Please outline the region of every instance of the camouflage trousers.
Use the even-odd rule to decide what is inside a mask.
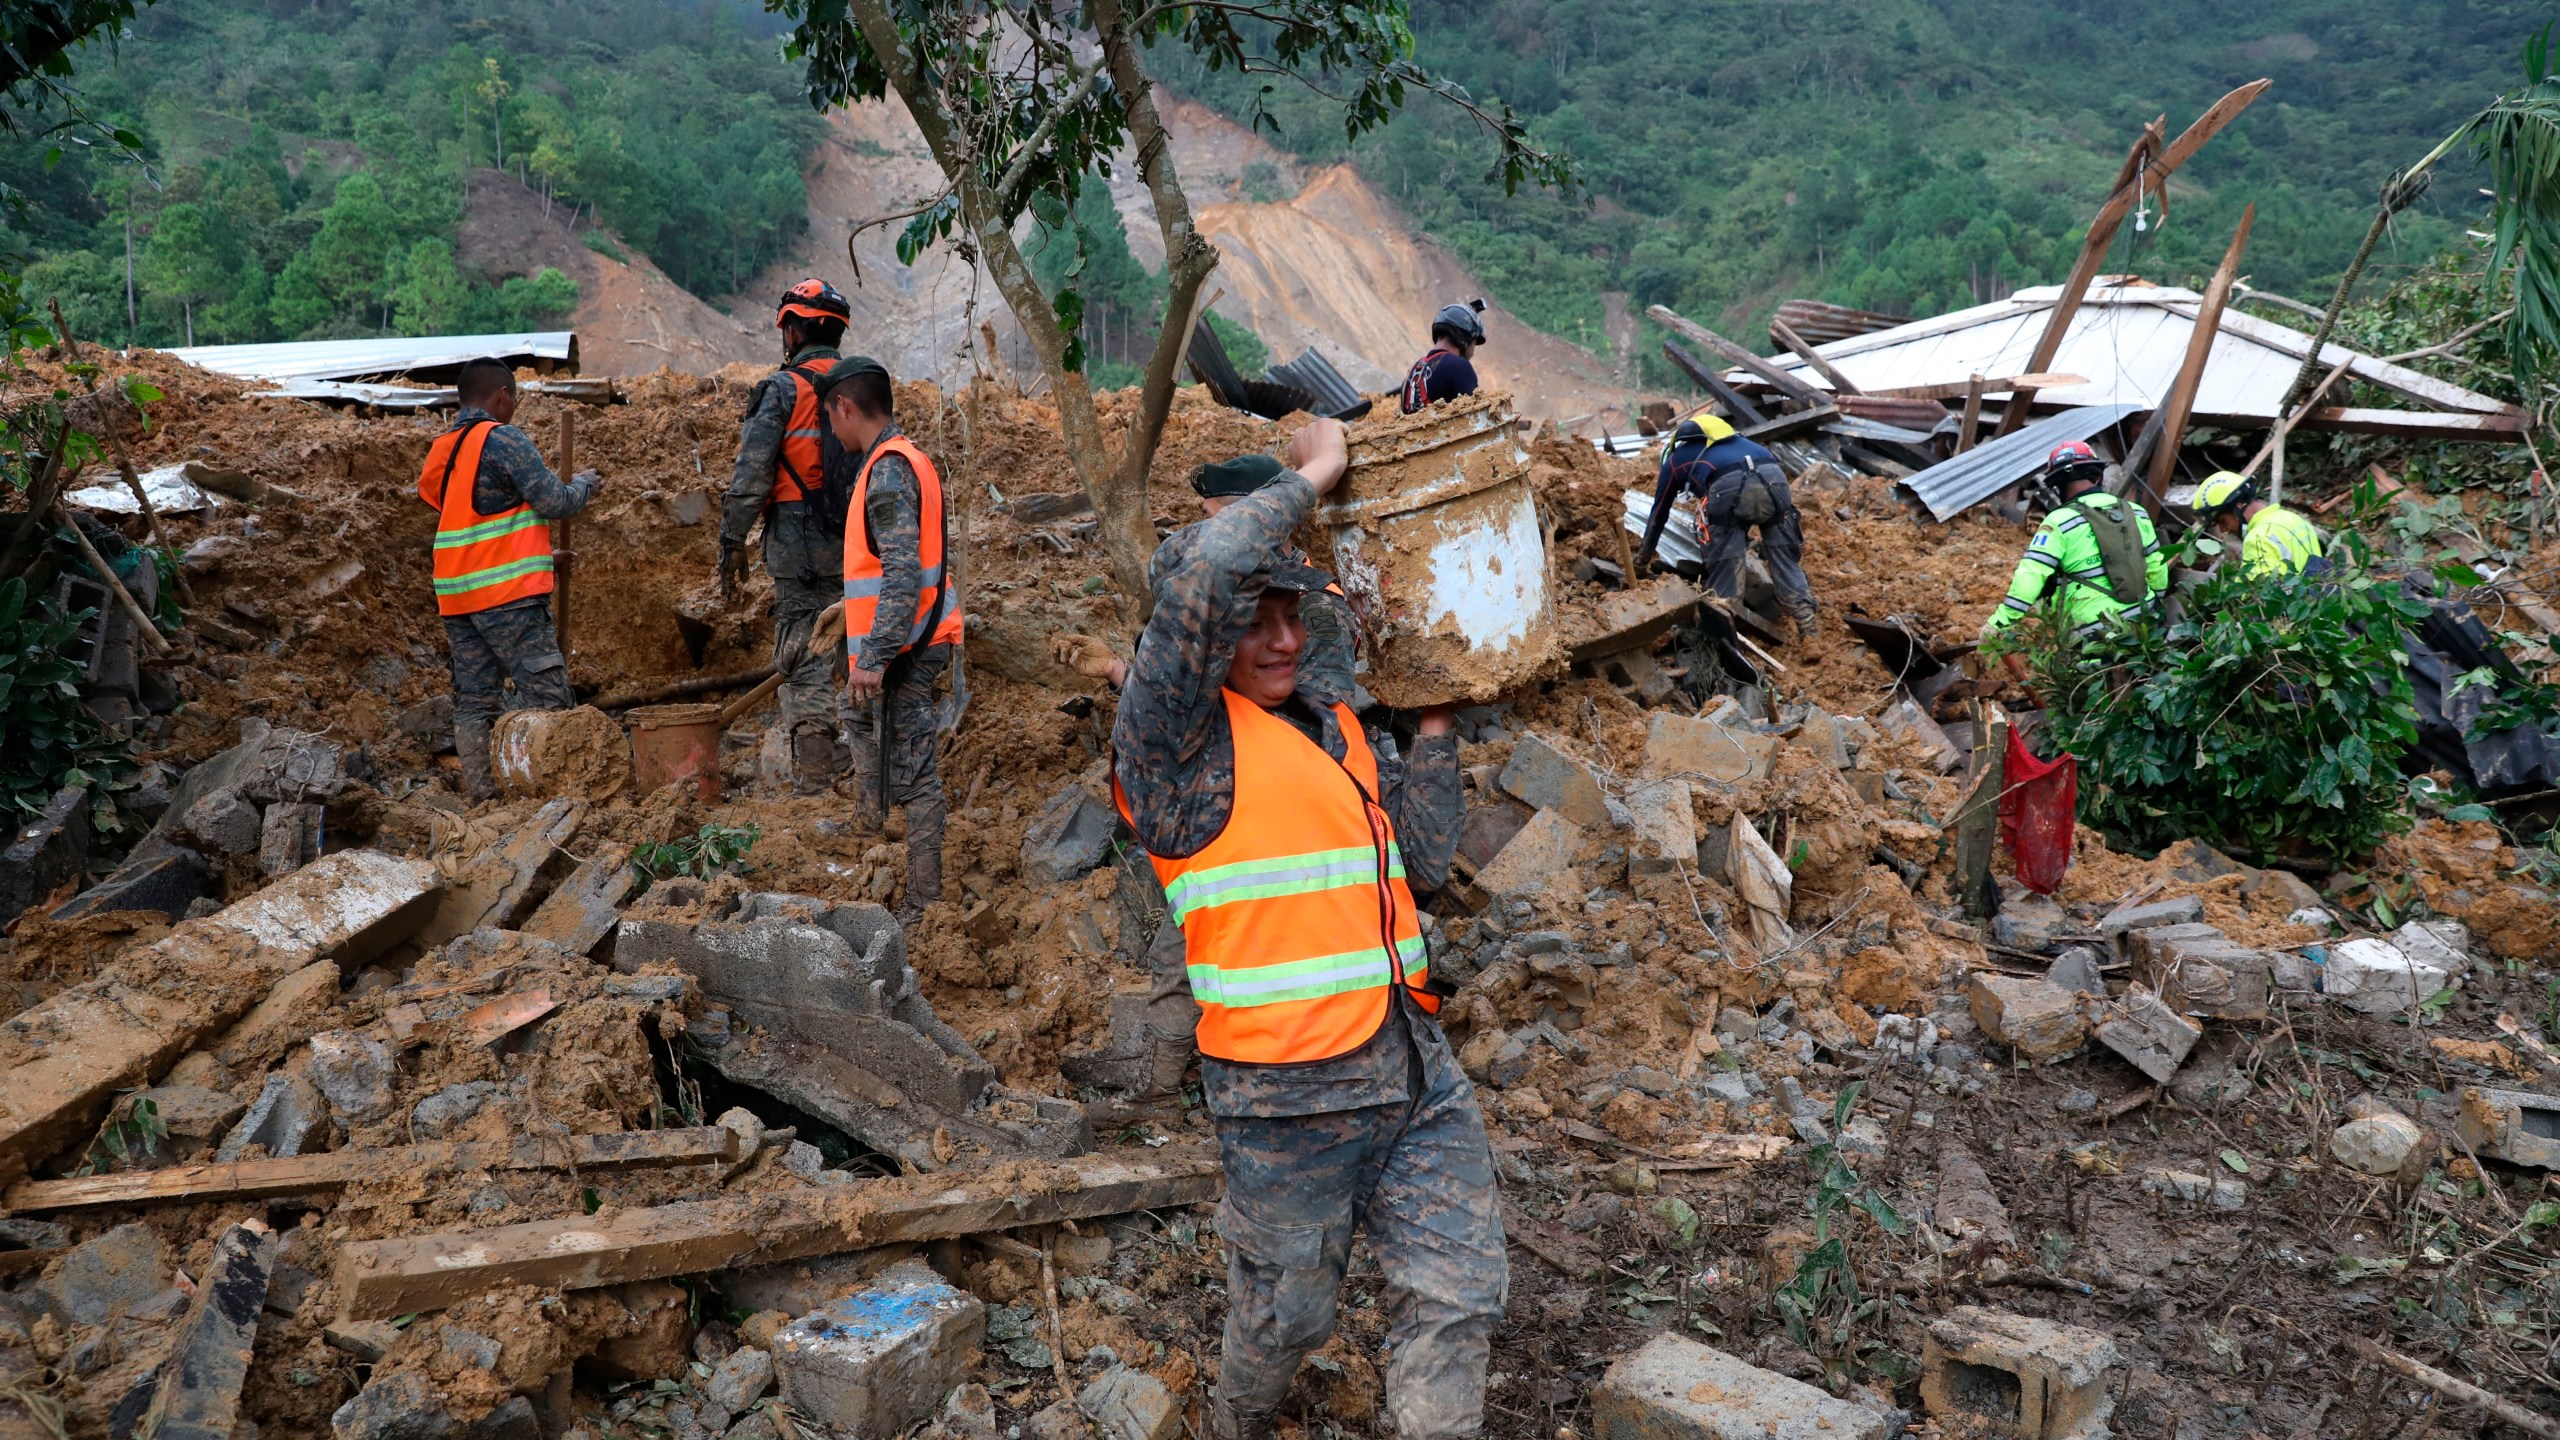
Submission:
[[[1412,1028],[1410,1100],[1390,1105],[1301,1116],[1216,1118],[1227,1191],[1216,1218],[1229,1255],[1229,1308],[1224,1330],[1218,1400],[1238,1437],[1265,1436],[1301,1362],[1330,1338],[1355,1230],[1363,1230],[1388,1286],[1383,1297],[1392,1352],[1385,1373],[1387,1409],[1403,1440],[1473,1435],[1481,1431],[1490,1337],[1507,1299],[1507,1256],[1490,1150],[1475,1093],[1435,1023],[1417,1020]]]
[[[1736,499],[1748,476],[1737,471],[1718,478],[1699,507],[1707,534],[1703,538],[1705,581],[1710,592],[1726,598],[1739,598],[1743,594],[1742,573],[1754,526],[1733,515]],[[1810,624],[1819,610],[1802,566],[1803,538],[1801,519],[1784,480],[1770,485],[1781,511],[1776,519],[1758,524],[1759,553],[1776,589],[1782,611],[1801,624]]]
[[[839,625],[833,634],[821,638],[786,675],[778,691],[778,710],[786,735],[794,737],[808,729],[824,730],[831,746],[837,726],[837,696],[844,674],[843,634]],[[842,581],[832,578],[809,582],[776,576],[774,580],[774,660],[777,666],[809,639],[818,615],[842,597]]]
[[[902,920],[912,920],[941,895],[942,852],[947,821],[947,801],[939,769],[938,686],[951,662],[951,646],[935,645],[910,652],[893,670],[879,708],[851,704],[849,720],[857,813],[873,826],[886,823],[880,809],[882,755],[878,728],[884,711],[889,725],[888,779],[891,803],[905,807],[908,884],[896,911]]]
[[[442,618],[449,642],[457,731],[470,727],[485,732],[503,707],[503,682],[513,679],[520,708],[566,709],[576,705],[559,645],[549,596],[484,611]]]

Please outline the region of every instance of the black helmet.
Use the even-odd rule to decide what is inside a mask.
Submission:
[[[1485,341],[1485,331],[1478,317],[1485,307],[1485,302],[1479,297],[1463,304],[1452,304],[1442,307],[1433,317],[1432,332],[1436,339],[1445,331],[1453,338],[1463,340],[1471,345],[1482,345]]]

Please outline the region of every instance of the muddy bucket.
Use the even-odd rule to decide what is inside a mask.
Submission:
[[[632,776],[631,752],[621,726],[599,709],[584,706],[565,710],[515,710],[501,715],[494,726],[491,743],[493,774],[502,791],[510,797],[571,797],[600,801],[620,793]]]
[[[1448,702],[1485,702],[1542,674],[1556,665],[1563,651],[1550,610],[1545,538],[1528,478],[1529,455],[1516,436],[1507,394],[1482,393],[1433,406],[1420,413],[1350,426],[1350,474],[1314,519],[1330,543],[1334,569],[1374,647],[1363,683],[1381,702],[1405,708]]]
[[[637,790],[646,795],[668,784],[689,784],[701,801],[718,801],[722,792],[718,753],[723,727],[722,707],[704,702],[641,707],[626,713]]]

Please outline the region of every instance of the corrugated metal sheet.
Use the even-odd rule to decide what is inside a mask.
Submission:
[[[464,363],[483,356],[501,359],[514,367],[548,361],[576,370],[577,349],[574,332],[532,332],[512,334],[369,339],[182,348],[168,352],[199,368],[245,378],[278,381],[301,380],[357,380],[457,370]]]
[[[1361,418],[1367,414],[1371,403],[1313,348],[1307,348],[1294,362],[1269,367],[1266,374],[1271,381],[1306,391],[1315,397],[1317,408],[1314,413],[1344,420]]]
[[[1704,552],[1696,542],[1695,499],[1684,490],[1675,495],[1672,502],[1674,513],[1667,519],[1656,546],[1656,553],[1665,563],[1704,565]],[[1641,541],[1652,512],[1653,496],[1649,489],[1631,488],[1622,493],[1622,523],[1629,534]]]
[[[2196,292],[2175,287],[2124,283],[2094,287],[2078,310],[2048,371],[2087,377],[2085,384],[2037,392],[2037,406],[2133,405],[2148,409],[2164,403],[2182,365],[2201,299]],[[2009,299],[1815,347],[1824,358],[1862,390],[1876,391],[1923,385],[1962,384],[1973,374],[1999,378],[2026,372],[2060,290],[2049,286],[2019,291]],[[2310,335],[2258,317],[2226,309],[2208,355],[2195,409],[2229,421],[2272,423],[2310,345]],[[2321,353],[2327,366],[2353,358],[2353,376],[2393,389],[2431,407],[2458,413],[2500,413],[2509,408],[2493,398],[2330,344]],[[1770,363],[1821,389],[1829,384],[1793,355],[1780,355]],[[1757,383],[1736,371],[1736,384]]]
[[[1786,324],[1802,338],[1815,346],[1899,326],[1908,322],[1908,317],[1887,315],[1805,299],[1789,299],[1780,305],[1774,318]]]
[[[2116,404],[2075,408],[2028,423],[2010,435],[1985,442],[1974,449],[1916,473],[1902,482],[1927,506],[1935,519],[1942,523],[2039,469],[2053,446],[2067,440],[2089,440],[2131,415],[2146,412],[2148,405]]]

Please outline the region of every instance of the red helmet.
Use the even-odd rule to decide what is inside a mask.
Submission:
[[[2103,462],[2090,445],[2082,440],[2069,440],[2056,445],[2049,451],[2046,464],[2048,471],[2056,473],[2081,466],[2103,466]]]
[[[791,286],[785,293],[778,306],[777,324],[787,317],[797,316],[809,319],[833,319],[839,321],[850,321],[850,304],[832,285],[822,279],[810,278]]]

